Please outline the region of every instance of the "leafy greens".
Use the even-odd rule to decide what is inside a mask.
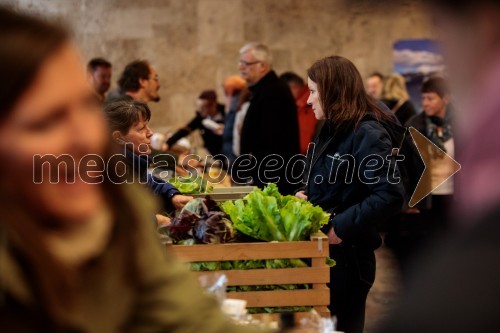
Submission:
[[[235,236],[232,224],[227,218],[225,213],[220,210],[216,203],[207,196],[205,199],[197,198],[189,201],[176,217],[173,218],[171,224],[164,227],[167,234],[176,244],[183,243],[190,239],[194,239],[194,242],[203,244],[214,243],[225,243],[233,240]]]
[[[213,190],[213,186],[209,186],[206,181],[200,176],[194,176],[190,177],[177,177],[169,180],[169,183],[176,187],[181,193],[186,194],[192,194],[211,193]]]
[[[242,199],[236,200],[235,202],[229,201],[222,203],[221,207],[224,212],[229,215],[233,223],[235,229],[244,234],[254,238],[266,241],[294,241],[307,240],[311,234],[318,232],[322,226],[328,223],[329,218],[329,214],[325,212],[318,206],[314,206],[309,202],[299,199],[294,196],[282,196],[279,192],[275,184],[268,184],[263,190],[255,189]]]

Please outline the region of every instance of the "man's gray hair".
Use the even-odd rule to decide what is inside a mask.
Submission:
[[[257,60],[268,64],[271,66],[272,64],[272,56],[268,47],[264,44],[255,42],[251,42],[243,46],[240,50],[240,54],[242,54],[250,51]]]

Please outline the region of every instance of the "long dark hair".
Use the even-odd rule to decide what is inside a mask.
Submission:
[[[9,190],[0,185],[0,248],[8,248],[23,272],[31,291],[44,312],[42,316],[47,319],[47,325],[55,324],[57,315],[64,312],[67,307],[73,305],[78,275],[76,271],[68,268],[51,254],[45,245],[43,236],[47,228],[40,216],[34,216],[31,209],[11,195]],[[37,77],[39,71],[48,58],[62,48],[71,38],[64,28],[51,23],[0,7],[0,78],[0,122],[3,122]],[[123,272],[124,276],[130,277],[133,283],[136,276],[134,264],[134,252],[133,241],[135,225],[132,221],[139,221],[139,218],[124,201],[129,201],[122,187],[114,184],[104,176],[103,189],[107,202],[113,213],[115,222],[126,221],[113,229],[112,241],[117,242],[125,249],[123,260],[125,267],[130,268],[130,272]],[[111,146],[108,154],[111,155]]]
[[[393,121],[393,119],[378,105],[376,101],[365,92],[363,81],[359,72],[353,63],[344,57],[338,56],[330,56],[317,61],[307,70],[307,74],[310,79],[317,84],[318,91],[325,116],[328,121],[337,131],[343,132],[354,130],[367,115],[371,115],[378,120]]]

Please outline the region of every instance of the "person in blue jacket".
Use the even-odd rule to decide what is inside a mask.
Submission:
[[[161,179],[148,174],[149,156],[151,154],[150,139],[153,134],[148,125],[151,115],[151,111],[145,102],[134,100],[113,102],[106,105],[104,110],[111,132],[113,142],[123,147],[127,163],[127,167],[133,171],[127,170],[132,176],[138,177],[138,181],[148,186],[161,200],[167,212],[180,209],[194,197],[182,195],[177,188]]]
[[[330,310],[338,319],[338,330],[350,333],[363,332],[365,308],[367,295],[375,279],[375,259],[374,250],[381,245],[381,239],[377,230],[377,224],[386,218],[400,211],[403,203],[404,189],[398,178],[397,163],[390,163],[391,151],[394,145],[384,124],[397,123],[395,117],[384,110],[376,100],[366,94],[361,76],[352,62],[340,56],[332,56],[316,61],[308,71],[308,84],[310,92],[309,101],[317,120],[325,120],[325,124],[315,142],[315,147],[308,160],[308,177],[305,189],[296,193],[297,197],[308,200],[331,214],[329,224],[322,230],[328,235],[330,244],[330,256],[337,262],[330,272]]]

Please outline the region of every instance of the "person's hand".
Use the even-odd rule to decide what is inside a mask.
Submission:
[[[336,234],[333,227],[332,227],[328,233],[329,243],[334,245],[342,243],[342,239],[339,238]]]
[[[187,196],[178,194],[172,197],[172,204],[176,210],[182,209],[187,203],[188,202],[194,198],[191,196]]]
[[[188,172],[181,166],[177,165],[175,168],[176,174],[180,175],[181,176],[188,176]]]
[[[169,150],[170,148],[168,144],[167,143],[163,143],[160,150],[163,152],[165,152]]]
[[[306,193],[303,191],[299,191],[294,195],[298,198],[303,200],[307,200],[308,198],[308,196],[304,194]]]
[[[159,227],[166,226],[171,224],[171,219],[168,217],[160,214],[156,214],[156,218],[157,226]]]
[[[191,154],[187,154],[181,153],[178,158],[178,163],[186,168],[189,167],[195,168],[202,167],[203,165],[203,161],[201,160],[197,160],[195,155]],[[198,158],[200,158],[199,155]]]
[[[223,135],[224,129],[224,125],[221,124],[218,128],[213,131],[215,133],[213,134],[219,135]]]

